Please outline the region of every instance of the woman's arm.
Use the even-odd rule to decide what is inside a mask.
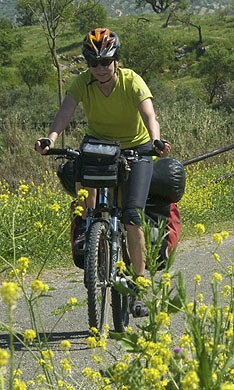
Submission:
[[[151,98],[148,98],[144,100],[139,104],[139,111],[145,125],[149,133],[152,142],[157,139],[160,139],[160,126],[157,120],[156,121],[156,116]]]
[[[51,126],[49,132],[48,137],[51,142],[51,146],[50,147],[53,147],[55,142],[58,137],[68,125],[74,112],[77,105],[76,101],[68,94],[69,95],[66,95],[60,108],[56,116],[54,121]],[[38,152],[42,154],[47,152],[49,149],[49,147],[46,147],[43,149],[41,147],[40,139],[36,141],[35,147]]]
[[[139,104],[139,111],[145,125],[149,133],[149,135],[152,141],[153,146],[154,146],[154,142],[156,139],[160,140],[160,126],[156,118],[156,116],[151,98],[148,98],[144,100]],[[161,156],[162,157],[166,157],[171,149],[170,145],[167,143],[165,143],[163,151],[157,150],[157,151]]]

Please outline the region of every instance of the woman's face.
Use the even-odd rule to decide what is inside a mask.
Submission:
[[[97,64],[97,66],[93,67],[91,63],[90,65],[90,69],[93,75],[96,79],[102,83],[108,81],[114,75],[115,71],[115,61],[113,60],[110,64],[104,65],[103,66],[102,61],[98,61]]]

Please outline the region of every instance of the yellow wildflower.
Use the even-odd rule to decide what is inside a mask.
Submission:
[[[220,258],[219,254],[215,253],[212,254],[212,259],[217,262],[220,262]]]
[[[99,356],[95,355],[94,356],[93,354],[92,359],[95,363],[100,364],[102,362],[103,358]]]
[[[148,288],[151,284],[151,281],[150,280],[145,278],[146,277],[139,276],[138,278],[137,276],[136,283],[137,287],[141,288],[140,289],[144,288]]]
[[[89,331],[89,333],[93,335],[94,336],[98,334],[98,329],[95,327],[91,327]]]
[[[88,197],[88,191],[84,189],[81,189],[79,190],[77,196],[78,194],[78,200],[83,201]]]
[[[221,295],[226,296],[230,295],[231,291],[231,287],[229,285],[225,285],[223,288],[223,291],[221,291]]]
[[[86,343],[87,347],[93,349],[91,348],[96,348],[97,346],[97,341],[95,337],[91,337],[91,336],[87,338]]]
[[[160,374],[159,370],[158,370],[155,368],[144,368],[143,370],[143,374],[145,378],[146,382],[154,383],[160,379]]]
[[[7,351],[0,348],[0,369],[2,366],[6,366],[8,364],[8,360],[9,356]]]
[[[29,190],[29,186],[27,185],[21,184],[18,189],[20,193],[21,192],[23,195],[26,194]]]
[[[33,340],[35,339],[36,335],[35,331],[31,329],[27,330],[26,329],[24,333],[23,334],[24,342],[29,342],[27,343],[32,344]]]
[[[178,343],[181,348],[190,347],[192,342],[192,340],[190,336],[191,335],[185,335],[181,337]]]
[[[18,264],[20,271],[25,272],[26,272],[27,269],[29,265],[29,259],[25,257],[20,257],[18,260]]]
[[[22,375],[22,371],[19,369],[15,370],[13,372],[14,377],[16,377]]]
[[[48,349],[44,351],[42,351],[42,355],[45,360],[51,360],[53,358],[54,354],[52,350]]]
[[[168,314],[164,312],[159,312],[161,313],[157,314],[156,319],[158,323],[162,326],[168,326],[170,323],[170,318]]]
[[[41,374],[39,374],[36,378],[37,382],[39,385],[45,383],[46,382],[46,378],[45,375]]]
[[[59,208],[60,210],[60,206],[57,202],[53,202],[55,203],[49,206],[48,205],[48,209],[52,210],[53,211],[58,212]]]
[[[196,276],[195,274],[194,280],[197,285],[200,285],[201,280],[201,276],[197,274]]]
[[[170,281],[171,277],[169,273],[163,273],[161,277],[162,284],[165,286],[170,287]]]
[[[5,194],[0,194],[0,202],[2,199],[3,202],[7,202],[9,197],[9,195]]]
[[[81,216],[83,211],[84,211],[84,208],[81,206],[75,206],[74,211],[73,209],[73,214],[76,216]]]
[[[228,383],[224,383],[226,384],[221,385],[220,390],[234,390],[234,384]]]
[[[202,224],[196,224],[194,227],[195,232],[199,234],[200,235],[205,233],[205,226]]]
[[[169,334],[165,333],[161,334],[159,336],[160,343],[161,342],[165,345],[166,345],[170,344],[172,340],[171,341],[171,336]]]
[[[115,268],[116,266],[117,271],[121,273],[126,270],[126,263],[125,265],[124,261],[120,260],[115,263]]]
[[[26,385],[23,381],[22,383],[18,378],[15,378],[13,388],[13,390],[26,390]]]
[[[128,365],[127,364],[123,362],[120,362],[116,364],[114,368],[114,371],[119,373],[125,371],[128,367]]]
[[[203,295],[204,294],[201,293],[197,294],[197,301],[200,303],[204,302],[203,301]]]
[[[212,238],[213,242],[217,242],[215,243],[220,244],[224,241],[223,240],[222,234],[218,233],[214,233],[216,234],[213,234]]]
[[[66,385],[64,381],[60,380],[57,381],[58,387],[59,389],[64,387]]]
[[[101,349],[106,350],[106,341],[102,340],[98,340],[96,346]]]
[[[199,379],[197,374],[196,371],[189,371],[186,375],[184,379],[184,380],[181,381],[182,385],[182,389],[184,390],[199,389]]]
[[[34,223],[34,225],[35,229],[39,230],[43,228],[43,226],[41,222],[38,221]]]
[[[49,286],[45,284],[43,284],[43,282],[39,280],[35,280],[30,283],[32,291],[32,293],[38,293],[47,292],[49,290]]]
[[[63,340],[62,342],[61,340],[60,347],[61,350],[66,350],[70,349],[71,345],[69,341],[67,340]]]
[[[229,235],[229,233],[225,231],[221,232],[221,235],[223,239],[228,239]]]
[[[86,367],[86,368],[82,370],[82,374],[88,377],[89,378],[91,378],[93,374],[94,371],[90,368]]]
[[[60,364],[61,370],[67,373],[71,373],[71,366],[68,361],[67,359],[62,359],[60,362]]]
[[[222,281],[222,275],[216,272],[217,273],[213,273],[211,277],[212,282],[213,281],[217,281],[218,282]]]
[[[69,298],[67,302],[67,304],[71,306],[72,309],[74,309],[77,302],[77,300],[74,296],[73,298]]]
[[[3,282],[2,285],[0,292],[3,302],[8,303],[14,305],[16,301],[19,297],[20,296],[18,290],[19,292],[19,286],[14,282]]]

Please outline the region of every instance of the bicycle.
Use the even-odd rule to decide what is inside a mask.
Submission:
[[[97,189],[97,204],[95,209],[86,209],[86,227],[85,240],[84,263],[84,282],[88,295],[88,310],[89,326],[97,328],[100,334],[102,333],[105,325],[110,323],[110,306],[112,306],[112,313],[114,328],[116,332],[124,332],[129,324],[129,294],[120,294],[115,287],[115,282],[120,283],[128,289],[127,279],[118,274],[115,265],[117,261],[122,260],[128,268],[130,261],[128,250],[126,231],[119,218],[120,214],[120,209],[118,206],[119,190],[119,186],[117,185],[111,188],[106,187]],[[57,149],[53,148],[44,155],[55,155],[59,158],[64,158],[70,160],[75,160],[81,156],[81,151],[69,148],[63,149]],[[124,158],[126,171],[131,170],[131,164],[136,162],[147,161],[134,150],[130,149],[121,152],[122,157]],[[163,150],[165,144],[161,141],[157,140],[155,145],[158,149]],[[154,148],[148,155],[157,155]]]

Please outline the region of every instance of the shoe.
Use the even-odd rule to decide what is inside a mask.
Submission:
[[[129,306],[130,312],[133,316],[135,318],[143,317],[148,316],[148,311],[147,307],[143,301],[137,300],[137,297],[135,296],[131,296]]]

